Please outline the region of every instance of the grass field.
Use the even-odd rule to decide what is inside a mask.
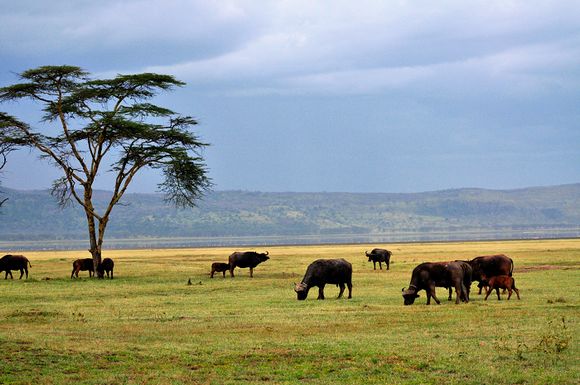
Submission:
[[[379,245],[268,247],[272,259],[257,267],[251,280],[248,269],[237,270],[236,278],[208,278],[211,261],[226,261],[233,248],[136,250],[122,250],[104,253],[116,261],[115,280],[89,279],[86,271],[79,280],[70,280],[72,259],[88,256],[86,252],[26,252],[32,263],[29,280],[0,280],[0,384],[458,384],[579,384],[580,378],[579,318],[580,314],[580,239],[565,240],[381,245],[393,251],[391,271],[373,271],[363,252]],[[471,303],[458,305],[443,300],[441,305],[426,306],[424,291],[413,306],[404,306],[400,288],[409,284],[412,268],[421,262],[463,259],[491,253],[505,253],[515,260],[515,276],[522,300],[498,301],[492,295],[486,302],[472,290]],[[339,289],[327,285],[325,301],[316,301],[316,287],[305,301],[297,302],[292,283],[301,279],[308,264],[316,258],[345,258],[353,264],[353,299],[335,299]],[[438,289],[440,299],[446,298],[445,289]]]

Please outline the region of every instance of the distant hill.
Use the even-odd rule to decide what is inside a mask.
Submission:
[[[265,243],[270,238],[271,243],[313,242],[414,240],[429,239],[468,239],[573,236],[580,236],[580,183],[550,187],[540,187],[511,190],[462,189],[408,194],[372,193],[272,193],[237,191],[220,191],[209,193],[197,208],[177,209],[166,203],[161,194],[128,194],[113,212],[107,233],[107,241],[111,242],[117,239],[149,240],[200,237],[206,240],[197,244],[222,244],[230,237],[239,237],[239,243]],[[6,249],[16,242],[21,246],[29,242],[83,240],[87,239],[84,215],[76,205],[61,210],[48,191],[22,191],[2,188],[4,197],[10,198],[0,209],[0,247]],[[95,196],[97,206],[103,205],[110,193],[100,190]]]

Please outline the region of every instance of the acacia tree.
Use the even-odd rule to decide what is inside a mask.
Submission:
[[[161,169],[164,179],[158,188],[166,194],[166,199],[180,206],[194,206],[195,202],[211,185],[201,152],[206,145],[191,130],[197,123],[192,117],[180,115],[168,109],[147,102],[157,93],[185,85],[172,76],[150,73],[119,75],[110,79],[91,79],[88,73],[76,66],[44,66],[18,74],[22,82],[0,89],[0,102],[29,99],[41,105],[44,113],[42,128],[35,128],[5,113],[0,113],[0,139],[7,145],[37,149],[41,158],[50,162],[62,172],[62,177],[54,181],[51,192],[62,206],[74,201],[83,208],[86,216],[90,245],[89,251],[93,258],[95,272],[100,262],[105,231],[113,209],[119,202],[137,173],[146,168]],[[105,208],[98,210],[93,203],[93,187],[99,176],[112,172],[114,179],[111,198]]]

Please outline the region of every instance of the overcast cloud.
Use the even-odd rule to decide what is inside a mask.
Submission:
[[[580,182],[580,2],[574,1],[196,1],[32,1],[0,2],[0,85],[15,83],[14,73],[47,64],[76,64],[99,76],[148,71],[173,74],[188,86],[159,100],[174,110],[200,118],[199,134],[213,145],[205,154],[216,188],[276,191],[369,191],[400,192],[465,187],[506,188]],[[26,153],[14,155],[2,178],[4,186],[20,188],[46,188],[56,174]],[[154,191],[159,178],[151,172],[137,180],[133,191]],[[0,110],[33,118],[28,108],[6,104]]]

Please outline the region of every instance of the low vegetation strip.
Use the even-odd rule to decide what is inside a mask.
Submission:
[[[580,239],[567,240],[451,243],[294,246],[259,248],[256,252],[268,251],[270,259],[256,266],[251,279],[248,269],[236,269],[235,279],[219,274],[210,279],[211,262],[226,262],[233,251],[246,249],[220,248],[128,250],[106,251],[104,256],[115,260],[115,279],[98,280],[81,271],[79,280],[69,278],[73,260],[86,256],[86,251],[23,252],[32,264],[28,279],[0,280],[0,383],[5,384],[422,384],[577,384],[580,380],[579,316]],[[473,284],[470,303],[457,305],[446,300],[445,289],[437,288],[442,304],[426,306],[423,290],[413,305],[404,306],[400,288],[408,286],[413,268],[420,263],[470,258],[499,253],[509,255],[515,263],[514,275],[522,299],[499,300],[493,295],[485,302]],[[324,301],[318,301],[315,294],[299,302],[293,289],[314,259],[344,258],[352,264],[352,299],[336,299],[339,289],[327,284]],[[378,246],[392,251],[390,270],[374,270],[364,251]]]

